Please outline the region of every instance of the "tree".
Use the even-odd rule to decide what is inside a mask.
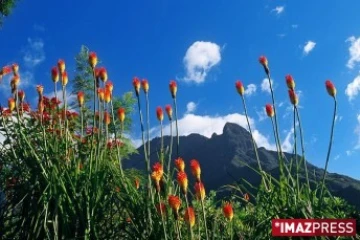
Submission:
[[[11,12],[12,9],[14,8],[16,0],[0,0],[0,26],[1,26],[3,22],[3,18],[8,16]]]

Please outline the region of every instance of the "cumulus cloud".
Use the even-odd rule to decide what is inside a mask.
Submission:
[[[350,101],[352,100],[359,94],[360,90],[360,75],[359,75],[355,77],[355,78],[352,82],[348,84],[346,88],[345,93],[348,97],[349,102]]]
[[[350,42],[349,53],[350,57],[347,63],[347,67],[351,69],[354,68],[354,67],[356,63],[360,62],[360,37],[358,38],[354,37],[356,36],[350,36],[346,41],[346,42]]]
[[[303,52],[306,56],[307,55],[315,48],[316,44],[316,43],[312,41],[308,41],[308,43],[307,41],[303,48]]]
[[[188,48],[183,60],[184,65],[186,72],[186,76],[182,79],[187,82],[203,83],[207,75],[212,68],[216,65],[220,63],[221,59],[221,55],[220,46],[215,43],[200,41],[195,42]]]
[[[279,15],[284,12],[285,8],[284,6],[276,6],[275,8],[270,11],[274,12],[278,15]]]
[[[42,39],[36,39],[28,38],[27,41],[28,43],[25,49],[24,53],[23,60],[26,66],[31,68],[36,66],[45,60],[44,43]]]
[[[264,78],[261,84],[261,90],[264,92],[266,92],[270,94],[271,92],[269,80],[266,78]],[[271,84],[273,85],[273,80],[271,80]]]
[[[191,113],[195,111],[197,107],[197,104],[191,101],[192,102],[187,103],[187,107],[186,105],[187,111],[185,112],[190,113]]]
[[[250,96],[254,94],[256,92],[257,88],[255,84],[250,84],[248,85],[247,86],[245,91],[245,95]]]

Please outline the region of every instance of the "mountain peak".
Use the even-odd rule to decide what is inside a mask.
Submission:
[[[227,122],[224,126],[223,130],[223,134],[229,136],[233,136],[237,137],[241,136],[247,138],[251,138],[251,136],[249,132],[246,129],[235,123],[233,123]]]

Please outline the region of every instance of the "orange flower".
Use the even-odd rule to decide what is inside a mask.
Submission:
[[[107,81],[105,85],[105,89],[106,89],[112,93],[113,91],[113,83],[111,81]]]
[[[170,106],[169,104],[165,106],[165,109],[168,116],[169,120],[172,120],[172,115],[173,111],[171,105]]]
[[[188,186],[188,179],[186,173],[182,171],[179,171],[177,175],[177,179],[178,183],[182,190],[184,194],[186,194]]]
[[[292,89],[290,89],[288,90],[290,101],[294,106],[298,104],[298,100],[299,101],[297,96],[294,90]]]
[[[20,79],[19,75],[14,75],[16,76],[13,76],[11,80],[11,84],[12,84],[17,87],[20,83]]]
[[[84,93],[81,91],[80,90],[77,94],[78,101],[79,105],[79,107],[82,107],[84,104]]]
[[[249,201],[250,198],[248,193],[245,193],[244,195],[244,199],[245,201]]]
[[[42,95],[43,93],[44,88],[43,87],[42,85],[38,85],[37,84],[36,89],[39,95]]]
[[[111,122],[110,114],[109,113],[105,111],[104,114],[104,124],[109,125]]]
[[[104,89],[102,88],[98,88],[97,90],[98,98],[101,100],[99,101],[104,101],[105,95],[104,97],[105,92],[104,94]]]
[[[161,107],[157,107],[156,110],[157,119],[161,122],[162,120],[163,122],[164,114],[163,116],[163,111]]]
[[[13,111],[15,109],[16,105],[15,99],[13,98],[9,98],[8,101],[8,107],[10,111]]]
[[[169,195],[168,200],[168,202],[174,213],[175,215],[176,220],[177,218],[178,211],[181,205],[181,201],[179,197],[174,195]]]
[[[124,122],[125,118],[125,109],[123,108],[119,108],[117,111],[119,121],[122,123]]]
[[[148,79],[143,79],[141,82],[141,83],[144,93],[148,93],[149,89],[149,84],[147,80]]]
[[[59,59],[57,64],[60,74],[64,73],[65,71],[65,64],[64,60],[60,59]]]
[[[293,78],[290,74],[289,74],[285,76],[286,83],[288,87],[288,88],[293,90],[295,87],[295,82]]]
[[[172,80],[171,79],[169,86],[170,91],[172,98],[175,98],[176,97],[177,89],[177,85],[176,81]]]
[[[90,52],[89,54],[88,61],[90,66],[94,69],[97,64],[98,61],[97,56],[95,52]]]
[[[140,81],[137,77],[134,77],[133,80],[133,84],[136,95],[137,96],[139,96],[140,86],[141,88]]]
[[[333,83],[329,80],[328,79],[325,83],[326,88],[329,95],[333,97],[337,96],[336,95],[336,89]]]
[[[61,75],[62,86],[66,86],[68,82],[68,76],[66,71],[64,71]]]
[[[58,69],[55,65],[51,70],[52,81],[55,83],[57,83],[59,80],[59,74]]]
[[[196,182],[195,185],[194,190],[195,188],[196,198],[199,200],[204,200],[206,194],[205,191],[204,185],[200,182]]]
[[[190,162],[191,171],[194,177],[196,177],[197,181],[200,182],[201,169],[200,166],[199,162],[195,159],[192,159]]]
[[[223,213],[225,217],[226,218],[230,221],[231,221],[234,215],[233,210],[231,203],[227,202],[226,201],[223,207]]]
[[[17,63],[13,63],[15,64],[12,64],[12,70],[14,75],[17,75],[19,70],[19,65]]]
[[[140,180],[137,178],[135,178],[135,188],[138,189],[139,189],[140,185]]]
[[[166,212],[166,206],[165,204],[161,202],[162,203],[157,204],[156,207],[157,211],[160,216],[163,215],[161,216],[165,216]]]
[[[180,170],[180,172],[184,171],[185,167],[185,163],[183,159],[180,157],[176,159],[175,160],[175,165],[179,172]]]
[[[264,67],[265,68],[269,67],[268,66],[268,61],[266,57],[264,56],[260,56],[259,59],[260,65],[261,63]]]
[[[25,97],[25,92],[23,90],[19,90],[18,93],[18,98],[20,102],[23,102]]]
[[[152,178],[154,182],[156,187],[156,191],[159,192],[160,192],[160,180],[161,180],[163,176],[163,172],[161,171],[153,171],[151,175],[151,179]]]
[[[161,173],[162,175],[163,173],[163,167],[161,163],[160,162],[156,162],[152,167],[152,169],[154,172],[157,171]]]
[[[108,80],[108,76],[107,71],[104,67],[100,67],[98,71],[99,77],[103,82],[106,82]]]
[[[265,107],[267,115],[270,117],[273,117],[274,116],[274,112],[273,108],[271,104],[266,104],[266,107]]]
[[[104,99],[106,103],[109,103],[111,101],[112,95],[109,89],[105,88],[104,95]]]
[[[195,213],[193,208],[192,207],[188,207],[185,212],[184,218],[185,222],[187,222],[191,228],[195,225]]]
[[[4,76],[12,72],[12,67],[10,66],[4,66],[1,70],[0,72],[2,76],[3,74]]]
[[[236,81],[235,86],[239,94],[242,96],[244,95],[244,90],[245,92],[244,87],[241,81]]]

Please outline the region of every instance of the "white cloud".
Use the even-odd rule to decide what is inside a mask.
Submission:
[[[245,95],[250,96],[254,94],[256,92],[257,88],[255,84],[250,84],[248,85],[247,86],[245,91]]]
[[[360,91],[360,75],[358,75],[352,82],[348,84],[346,88],[345,93],[348,97],[349,102],[350,101],[354,99],[359,93]]]
[[[186,107],[187,109],[186,113],[187,111],[187,113],[191,113],[195,111],[197,107],[197,104],[191,101],[191,102],[188,103]]]
[[[275,14],[280,15],[285,9],[285,7],[283,6],[278,6],[273,9],[270,11],[277,13]]]
[[[340,154],[337,154],[334,158],[335,162],[336,161],[340,158]]]
[[[297,24],[293,24],[290,26],[294,29],[297,29],[298,27],[298,25]]]
[[[196,41],[188,49],[183,59],[184,65],[186,71],[186,75],[183,79],[184,81],[189,82],[201,83],[204,82],[206,77],[208,73],[215,65],[219,64],[221,60],[221,56],[220,47],[216,43],[200,41]]]
[[[261,109],[260,111],[256,111],[256,113],[258,116],[258,121],[261,122],[267,119],[268,118],[265,108],[261,108]]]
[[[308,41],[304,46],[303,48],[303,52],[306,56],[307,55],[315,48],[316,44],[316,43],[312,41]]]
[[[356,63],[360,62],[360,36],[359,38],[355,38],[355,36],[350,36],[346,41],[346,42],[350,42],[349,52],[350,56],[350,58],[347,63],[347,67],[351,69],[354,68],[355,64]]]
[[[349,150],[347,150],[346,153],[347,157],[348,156],[352,155],[353,151]]]
[[[261,90],[264,92],[266,92],[270,94],[271,92],[269,81],[267,78],[264,78],[261,84]],[[271,80],[271,84],[273,85],[273,80]]]
[[[282,151],[285,152],[291,152],[293,148],[292,141],[291,141],[293,138],[294,130],[293,128],[289,131],[288,131],[286,136],[285,139],[281,145]]]
[[[23,60],[26,66],[31,68],[36,66],[45,60],[44,43],[42,39],[35,39],[27,38],[28,44],[24,52],[24,55]]]
[[[335,122],[341,122],[343,118],[343,116],[336,115],[335,118]]]

